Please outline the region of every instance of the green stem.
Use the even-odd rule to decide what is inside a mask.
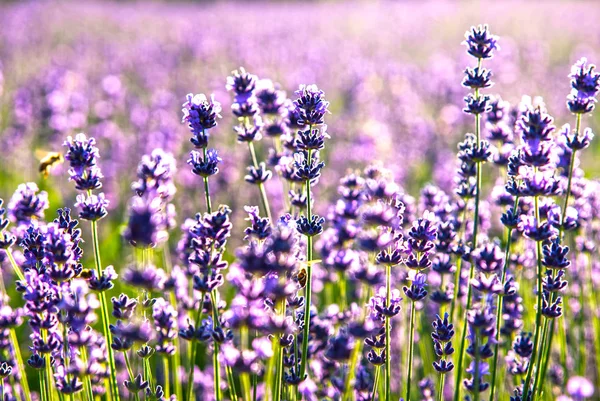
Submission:
[[[190,367],[188,377],[188,394],[186,400],[191,401],[194,388],[195,365],[198,345],[198,340],[192,338],[191,342],[191,346],[192,350],[191,354]],[[199,323],[200,325],[203,313],[203,307],[205,294],[202,293],[198,309],[196,314],[195,321],[195,327],[197,330]]]
[[[459,291],[460,287],[460,281],[462,270],[462,265],[463,259],[459,254],[458,256],[456,266],[456,270],[454,280],[453,297],[451,302],[450,311],[450,317],[452,322],[456,321],[455,313],[457,308]],[[467,210],[468,209],[466,206],[462,212],[462,223],[460,229],[460,243],[464,243],[464,239],[466,222]]]
[[[173,376],[175,393],[177,400],[183,400],[182,380],[178,380],[179,367],[182,366],[182,361],[183,355],[179,336],[175,336],[173,340],[174,346],[177,354],[170,357],[171,361],[170,367],[172,376]],[[164,242],[162,250],[163,260],[165,268],[168,274],[172,272],[172,262],[168,242]],[[169,298],[171,305],[177,309],[177,300],[174,291],[169,291]]]
[[[244,397],[244,401],[248,400],[249,401],[251,400],[251,390],[250,377],[248,373],[245,372],[240,375],[241,379],[242,389]],[[240,329],[240,341],[241,347],[243,352],[248,349],[249,337],[248,327],[244,324]]]
[[[479,341],[479,330],[476,329],[473,342],[473,348],[475,353],[474,366],[473,384],[474,394],[473,392],[474,401],[479,401],[480,397],[479,385],[480,379],[479,363],[480,359],[479,344],[478,339]]]
[[[170,373],[168,356],[163,354],[162,358],[164,374],[164,384],[165,394],[170,394]]]
[[[385,327],[386,341],[385,345],[386,355],[386,370],[385,393],[386,401],[391,401],[391,325],[389,316],[385,316]],[[391,265],[387,264],[386,267],[386,307],[389,308],[391,301]]]
[[[119,395],[116,374],[116,367],[114,355],[114,352],[111,346],[112,340],[112,335],[109,328],[110,323],[106,293],[103,290],[99,295],[101,307],[101,317],[103,329],[103,333],[106,339],[108,355],[109,373],[109,388],[112,401],[119,401]],[[103,275],[98,235],[97,221],[91,221],[91,226],[95,265],[98,278]]]
[[[47,401],[48,397],[47,393],[46,392],[47,388],[45,382],[45,372],[40,371],[39,369],[38,374],[39,374],[40,388],[41,401]]]
[[[473,222],[472,249],[477,249],[477,241],[479,221],[479,215],[480,199],[482,183],[482,165],[478,160],[476,163],[476,183],[475,200]],[[467,330],[467,321],[464,317],[463,324],[463,329],[461,337],[460,349],[458,357],[458,363],[456,375],[454,401],[458,401],[460,398],[461,389],[460,385],[462,380],[462,369],[465,353]],[[474,267],[473,263],[470,263],[469,285],[468,286],[466,311],[471,307],[473,291],[470,283],[474,276]],[[480,115],[476,113],[475,117],[476,139],[476,146],[479,147],[481,134],[480,125]],[[479,99],[479,89],[475,89],[475,98]],[[481,59],[478,59],[478,68],[481,68]]]
[[[355,377],[356,373],[356,369],[358,362],[360,354],[361,356],[363,342],[362,339],[356,339],[354,348],[352,352],[350,365],[349,368],[345,383],[345,388],[342,400],[346,401],[350,400],[353,392],[352,383]],[[361,295],[359,306],[363,309],[363,315],[361,320],[364,321],[366,310],[363,306],[365,305],[370,293],[369,289],[364,288],[363,291],[364,295]]]
[[[527,400],[530,393],[529,385],[530,386],[534,365],[536,360],[540,339],[542,310],[542,299],[543,295],[542,290],[542,255],[541,242],[537,240],[536,245],[537,271],[537,305],[535,326],[534,345],[533,351],[530,360],[531,362],[528,368],[525,384],[523,391],[523,399]],[[540,225],[539,212],[539,203],[538,196],[534,196],[534,203],[536,224]],[[532,392],[531,390],[531,401],[534,401],[535,397],[535,385]]]
[[[238,401],[238,398],[236,390],[235,382],[232,371],[231,366],[225,365],[225,369],[228,380],[229,385],[230,395],[231,401]]]
[[[381,367],[379,366],[376,367],[373,389],[373,390],[371,398],[371,401],[375,401],[376,397],[375,394],[377,393],[378,389],[379,380]]]
[[[492,365],[492,369],[490,391],[490,401],[494,401],[494,397],[496,389],[497,370],[500,341],[500,330],[502,314],[503,300],[503,294],[499,294],[497,299],[496,310],[496,342],[494,346],[494,353]],[[512,228],[507,228],[507,238],[505,248],[505,254],[503,270],[502,269],[501,283],[504,285],[510,259],[510,254],[512,239]],[[513,211],[516,211],[518,206],[519,198],[517,195],[514,202]]]
[[[345,274],[344,272],[339,272],[338,276],[339,280],[339,284],[340,304],[340,308],[341,310],[345,310],[347,306],[347,286]]]
[[[133,381],[135,377],[132,369],[130,361],[128,355],[127,351],[124,351],[123,353],[126,365],[127,370],[131,381]],[[136,391],[134,394],[134,398],[138,401],[140,400],[139,395],[140,394]]]
[[[257,184],[260,192],[263,209],[269,219],[270,223],[273,224],[273,220],[272,217],[269,203],[268,198],[264,184],[262,182]],[[254,168],[258,170],[259,166],[253,141],[250,142],[248,142],[248,145],[250,152]]]
[[[284,350],[278,340],[277,347],[277,371],[275,381],[275,386],[274,401],[280,401],[282,394],[283,372],[284,368],[283,364],[284,354]],[[284,298],[280,301],[279,310],[280,316],[285,318],[286,310],[286,299]],[[276,335],[277,339],[280,338]]]
[[[7,255],[14,272],[17,275],[18,279],[24,282],[25,278],[23,273],[20,268],[17,264],[12,253],[12,250],[9,248],[5,250],[5,254]]]
[[[214,385],[215,401],[221,401],[220,375],[220,365],[218,357],[220,349],[220,345],[216,341],[212,343],[214,347],[213,354],[213,365]],[[219,318],[217,300],[217,294],[215,289],[210,293],[211,299],[211,303],[213,312],[213,329],[216,329],[218,326]]]
[[[312,291],[312,272],[313,242],[311,236],[307,236],[307,278],[305,290],[304,328],[303,335],[300,376],[302,378],[305,376],[306,372],[308,356],[308,346],[310,331],[310,314]],[[312,212],[311,185],[310,180],[306,180],[306,189],[307,205],[306,209],[308,221],[310,222],[312,218]],[[312,150],[308,150],[308,164],[312,164]],[[312,125],[308,128],[312,129]]]
[[[90,376],[87,372],[88,362],[87,351],[85,347],[86,346],[81,346],[80,349],[82,360],[86,368],[86,372],[84,376],[84,382],[83,380],[84,388],[84,389],[87,395],[87,401],[94,401],[93,389]]]
[[[209,186],[208,177],[203,177],[204,186],[205,190],[205,196],[207,209],[208,213],[212,213],[212,206],[211,202]],[[207,158],[207,147],[203,147],[203,156],[205,162]]]
[[[569,169],[567,187],[561,217],[561,223],[559,229],[559,240],[563,240],[563,227],[565,222],[567,209],[571,192],[573,174],[576,156],[576,150],[572,150],[569,166]],[[567,364],[566,357],[567,359],[567,351],[568,347],[566,335],[561,335],[560,341],[562,341],[561,348],[561,360],[565,375],[568,375]],[[581,127],[582,114],[576,114],[576,124],[575,131],[579,134]],[[551,340],[554,333],[555,319],[552,319],[550,326],[550,332],[549,336]],[[567,295],[566,293],[564,301],[565,307],[563,311],[563,323],[565,319],[564,313],[568,305]],[[547,362],[546,365],[543,369],[543,375],[545,375],[547,371]],[[546,359],[549,359],[550,348],[546,355]],[[563,325],[563,331],[564,329],[564,323]]]
[[[11,328],[9,331],[10,340],[13,346],[17,366],[21,375],[21,379],[20,382],[25,400],[31,400],[31,395],[24,364],[18,340],[15,329]]]
[[[409,349],[407,365],[407,375],[406,401],[410,401],[412,378],[413,355],[414,349],[414,331],[415,309],[415,303],[414,300],[411,304],[410,320],[409,327]]]
[[[444,386],[445,374],[442,373],[440,376],[438,394],[438,400],[440,401],[444,401]]]

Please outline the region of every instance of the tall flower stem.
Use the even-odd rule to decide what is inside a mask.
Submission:
[[[187,401],[191,401],[194,390],[195,363],[197,354],[198,344],[199,341],[193,338],[191,347],[192,349],[191,353],[190,368],[188,376],[188,393],[186,399]],[[200,323],[202,319],[203,311],[203,307],[205,294],[202,292],[200,300],[199,305],[194,322],[197,328]]]
[[[240,377],[241,381],[244,400],[248,400],[248,401],[252,400],[251,393],[251,386],[250,377],[247,372],[243,372]],[[249,336],[248,327],[244,324],[240,329],[240,335],[242,352],[248,349]]]
[[[9,331],[10,341],[12,342],[17,366],[21,375],[21,378],[20,382],[25,400],[31,400],[31,395],[24,364],[15,329],[11,328]]]
[[[16,332],[14,327],[9,328],[9,339],[13,348],[17,367],[21,376],[21,380],[20,382],[25,400],[30,400],[31,396],[28,382],[21,352]],[[13,256],[10,247],[4,251],[8,257],[12,267],[19,280],[24,281],[25,279]],[[4,294],[8,296],[6,289],[2,273],[0,271],[0,285]],[[0,236],[3,235],[1,232]]]
[[[474,335],[473,346],[473,350],[475,354],[474,365],[473,385],[474,391],[473,397],[474,401],[479,401],[480,397],[480,391],[479,387],[480,377],[480,371],[479,366],[480,360],[479,341],[478,343],[480,333],[478,329],[476,329]]]
[[[312,291],[312,273],[313,241],[311,236],[307,236],[307,256],[306,260],[307,264],[307,277],[305,291],[304,329],[303,334],[301,361],[300,377],[304,377],[306,372],[308,355],[308,346],[310,331],[310,315]],[[306,210],[307,216],[309,223],[312,219],[312,212],[311,185],[310,180],[306,180],[306,191],[307,203]],[[308,150],[308,165],[312,164],[312,150]],[[310,126],[309,130],[312,130],[312,126]]]
[[[378,387],[379,381],[380,376],[381,366],[377,366],[376,368],[374,381],[373,390],[371,398],[371,401],[375,401],[376,399],[376,395],[378,391]]]
[[[569,166],[567,186],[561,217],[561,223],[559,229],[559,240],[562,241],[564,232],[563,231],[564,224],[566,219],[566,212],[568,207],[572,186],[572,181],[576,157],[576,149],[572,150]],[[576,118],[576,125],[575,130],[578,134],[581,129],[581,123],[582,115],[577,113]],[[550,344],[552,343],[552,339],[554,332],[555,319],[553,319],[550,325],[550,333],[549,331]],[[562,336],[564,340],[561,346],[566,350],[567,348],[567,341],[566,336]],[[563,361],[563,366],[567,367],[566,366],[566,353]],[[544,369],[544,376],[546,372],[546,369]],[[545,357],[548,358],[549,354]],[[563,313],[564,316],[564,310]]]
[[[351,399],[353,390],[352,385],[352,381],[354,380],[356,373],[356,369],[358,362],[360,354],[361,356],[363,342],[362,339],[356,339],[354,347],[351,356],[350,365],[348,370],[348,374],[346,378],[345,385],[345,390],[341,401],[347,401]],[[366,300],[370,297],[370,289],[366,288],[362,291],[365,293],[361,296],[359,306],[362,307],[366,304]],[[363,323],[366,311],[367,309],[363,308]]]
[[[221,401],[220,376],[220,366],[218,357],[220,348],[219,344],[215,341],[213,341],[214,350],[213,351],[213,363],[214,395],[216,401]],[[218,311],[216,294],[216,290],[213,290],[210,295],[213,313],[213,329],[217,328]]]
[[[103,333],[106,339],[107,344],[109,371],[109,387],[112,401],[116,401],[120,400],[116,376],[116,367],[114,355],[114,352],[111,346],[112,340],[112,335],[109,326],[110,322],[109,318],[107,297],[105,292],[103,291],[99,293],[101,309],[101,317],[103,329]],[[98,234],[97,221],[91,221],[91,226],[93,247],[96,271],[100,278],[102,275],[102,267],[99,244]]]
[[[130,360],[128,356],[128,352],[124,350],[123,354],[126,365],[127,370],[131,381],[133,382],[135,377],[131,365]],[[139,395],[140,394],[136,391],[134,394],[134,398],[138,401],[140,400]]]
[[[164,386],[165,392],[166,394],[170,394],[171,390],[170,385],[170,377],[169,360],[169,356],[163,354],[161,358],[162,360],[164,375]]]
[[[412,378],[413,355],[414,351],[414,334],[415,312],[415,304],[414,300],[411,304],[410,318],[409,327],[409,351],[407,359],[407,372],[406,395],[406,401],[410,401]]]
[[[264,211],[269,219],[270,223],[273,224],[273,221],[269,203],[264,183],[260,182],[257,184],[259,189],[261,197],[261,201]],[[254,144],[251,140],[248,145],[252,160],[254,168],[258,170],[259,166],[254,145]]]
[[[390,317],[386,315],[385,320],[385,325],[386,341],[385,345],[386,355],[386,372],[385,393],[386,401],[391,401],[391,328]],[[386,268],[386,308],[390,308],[391,298],[391,265],[387,263]],[[409,372],[409,383],[410,381],[410,370]]]
[[[85,374],[83,383],[84,385],[84,389],[87,395],[87,401],[94,401],[93,387],[92,386],[91,379],[89,374]],[[85,366],[87,366],[88,361],[87,350],[85,346],[80,346],[80,349],[82,360]]]
[[[16,262],[12,253],[12,250],[9,248],[5,250],[5,254],[7,255],[14,272],[17,276],[19,280],[24,281],[25,281],[25,276]]]
[[[46,401],[48,400],[48,396],[46,392],[47,388],[45,382],[45,373],[43,373],[40,369],[39,373],[40,391],[40,395],[41,401]]]
[[[568,170],[568,176],[567,185],[564,202],[562,210],[559,231],[559,240],[562,241],[564,233],[564,225],[572,187],[572,182],[577,150],[572,149]],[[556,319],[552,319],[551,321],[546,323],[545,331],[547,334],[547,345],[543,351],[543,356],[544,360],[540,371],[537,377],[543,377],[547,373],[548,363],[551,351],[555,328],[555,323]],[[576,123],[575,132],[579,133],[581,129],[581,121],[582,115],[578,113],[576,116]],[[564,340],[561,346],[567,349],[566,336],[563,336]],[[552,295],[551,301],[554,301],[554,292]],[[554,279],[555,272],[553,270],[552,274]],[[563,365],[566,365],[566,360]]]
[[[208,177],[203,177],[205,192],[205,196],[207,209],[208,213],[212,213],[212,206],[211,202],[209,186]],[[205,147],[203,148],[203,152],[204,160],[208,159],[207,158],[207,148]]]
[[[283,373],[284,367],[283,363],[284,355],[284,350],[278,340],[277,345],[277,365],[276,370],[277,370],[275,382],[275,386],[274,401],[280,401],[281,399],[283,383]],[[285,297],[279,303],[279,313],[284,319],[286,314],[286,301]]]
[[[476,161],[476,185],[474,211],[473,222],[472,249],[477,248],[477,240],[479,221],[479,212],[482,181],[481,162]],[[457,363],[455,387],[454,401],[460,400],[460,387],[462,379],[462,370],[466,345],[467,331],[467,320],[465,317],[463,321],[459,354]],[[467,293],[467,301],[466,310],[470,309],[472,302],[472,297],[473,293],[470,283],[474,276],[474,264],[470,263],[469,283]],[[481,114],[475,114],[476,142],[479,149],[481,135],[480,122]],[[479,89],[475,89],[475,98],[479,100]],[[478,59],[478,68],[481,69],[481,59]]]
[[[462,270],[462,264],[463,260],[460,254],[457,259],[455,276],[453,293],[453,297],[451,302],[450,311],[450,317],[452,321],[456,321],[455,312],[457,308],[458,298],[460,286],[460,281]],[[462,223],[460,229],[460,242],[463,243],[465,231],[467,211],[466,205],[462,213]]]
[[[529,387],[531,382],[534,364],[540,344],[541,323],[542,313],[542,269],[542,246],[541,241],[536,241],[537,274],[537,305],[535,327],[535,332],[533,344],[533,351],[530,360],[531,362],[528,368],[523,393],[523,399],[527,400],[530,393]],[[539,201],[538,196],[534,196],[534,203],[536,223],[539,227],[540,222]],[[534,400],[535,396],[535,386],[531,392],[531,399]]]
[[[503,294],[498,294],[498,297],[496,307],[496,328],[495,332],[496,340],[494,347],[494,353],[492,365],[490,392],[490,401],[494,401],[494,397],[496,389],[497,369],[500,340],[500,330],[502,314],[503,300]],[[501,279],[501,283],[505,283],[509,263],[512,240],[512,235],[513,229],[508,227],[507,232],[507,236],[505,248],[505,256]],[[513,207],[515,212],[518,206],[519,198],[517,195]]]
[[[444,388],[445,374],[441,374],[440,377],[438,393],[438,401],[444,401]]]

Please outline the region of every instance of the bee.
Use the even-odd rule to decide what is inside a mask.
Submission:
[[[306,268],[302,267],[298,272],[292,275],[292,279],[297,282],[300,286],[300,288],[304,288],[306,286],[308,277]],[[305,263],[309,266],[322,262],[320,261],[322,260],[318,259],[317,260],[313,260]]]
[[[299,283],[300,287],[300,288],[304,288],[306,286],[307,280],[307,272],[305,268],[301,268],[300,271],[293,276],[293,279]]]
[[[57,166],[63,163],[64,159],[62,154],[58,152],[45,152],[41,151],[42,156],[40,157],[40,161],[39,165],[38,170],[42,175],[44,179],[48,178],[50,171]]]

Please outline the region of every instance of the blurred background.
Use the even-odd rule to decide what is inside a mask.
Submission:
[[[346,171],[381,159],[412,195],[428,180],[451,192],[457,142],[471,129],[472,121],[461,112],[467,89],[460,87],[464,68],[471,63],[461,43],[465,32],[473,24],[488,23],[493,33],[500,36],[500,50],[486,66],[493,71],[495,86],[487,91],[517,105],[523,96],[543,96],[557,126],[575,122],[565,107],[571,65],[584,55],[592,62],[600,62],[600,2],[376,2],[142,2],[28,2],[0,3],[0,198],[8,199],[21,181],[34,181],[51,195],[50,217],[58,207],[73,204],[75,194],[64,167],[58,167],[46,181],[38,173],[39,157],[49,151],[61,151],[65,137],[83,131],[99,140],[105,192],[111,201],[111,216],[103,225],[105,246],[113,248],[113,264],[122,251],[120,232],[139,160],[158,146],[174,154],[178,162],[178,222],[204,208],[201,180],[191,174],[185,162],[191,147],[187,128],[181,122],[181,106],[187,93],[213,93],[223,105],[223,117],[210,139],[224,160],[213,186],[215,203],[228,203],[241,217],[243,204],[258,204],[256,188],[242,182],[248,158],[246,147],[236,143],[230,106],[231,99],[224,82],[231,71],[242,66],[262,78],[274,80],[293,98],[293,91],[302,83],[317,83],[331,102],[331,115],[326,119],[331,137],[324,155],[327,163],[315,207],[324,214],[325,199],[334,196],[336,183]],[[595,175],[600,171],[598,140],[583,160],[588,174]],[[277,211],[281,184],[274,178],[268,184]],[[263,160],[270,142],[258,147]],[[597,128],[597,120],[584,122]]]

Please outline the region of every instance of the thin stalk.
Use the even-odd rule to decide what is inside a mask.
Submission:
[[[265,401],[269,401],[271,396],[274,396],[275,390],[275,382],[272,381],[273,373],[274,375],[275,365],[278,360],[278,355],[275,351],[270,358],[268,363],[264,381],[266,389],[265,390]],[[277,350],[279,339],[274,335],[271,341],[272,349]]]
[[[371,398],[371,401],[375,401],[375,395],[377,392],[379,382],[381,366],[377,366],[376,368],[374,381],[373,390]]]
[[[52,371],[52,367],[50,363],[50,359],[48,355],[44,354],[43,356],[45,361],[45,365],[43,375],[45,376],[44,380],[45,386],[45,390],[46,394],[49,399],[53,399],[54,397],[53,388],[51,383]],[[44,342],[46,342],[48,333],[46,329],[41,329],[41,335]]]
[[[18,339],[16,333],[15,328],[9,328],[9,338],[13,348],[16,361],[17,367],[21,375],[21,380],[20,382],[25,400],[31,400],[31,395],[25,369],[21,352],[19,345]],[[4,288],[4,284],[1,274],[0,276],[0,282]],[[7,249],[7,254],[10,254]]]
[[[304,324],[301,360],[300,377],[305,377],[308,357],[308,344],[310,332],[310,314],[312,291],[312,272],[313,242],[311,236],[307,236],[307,278],[305,290],[305,301]],[[306,180],[306,189],[307,205],[306,209],[308,221],[310,222],[312,218],[312,210],[311,187],[310,180]],[[312,164],[312,150],[308,150],[308,164]],[[308,129],[312,129],[311,125]]]
[[[220,346],[217,342],[213,342],[214,349],[213,352],[213,363],[214,385],[215,401],[221,401],[220,376],[220,365],[218,357],[220,349]],[[213,329],[217,329],[218,319],[219,319],[216,292],[216,290],[213,290],[210,295],[213,312]]]
[[[264,183],[261,182],[257,184],[260,192],[263,209],[269,219],[270,223],[273,224],[273,221],[269,203]],[[259,166],[253,142],[251,140],[248,144],[254,168],[258,169]]]
[[[258,378],[256,374],[253,374],[252,377],[253,396],[252,399],[253,401],[257,401],[258,380]]]
[[[462,270],[462,264],[463,260],[460,254],[457,259],[455,276],[453,294],[453,298],[451,302],[450,311],[450,315],[451,321],[455,322],[456,320],[455,312],[457,308],[458,298],[460,286],[460,281]],[[462,214],[462,223],[460,229],[460,239],[461,243],[464,242],[464,238],[466,222],[467,210],[466,204]]]
[[[360,339],[355,340],[355,345],[351,356],[351,360],[348,372],[345,383],[345,388],[342,400],[346,401],[350,400],[353,390],[352,386],[352,382],[356,373],[356,369],[358,362],[360,354],[361,356],[363,341]],[[363,308],[363,313],[362,320],[364,323],[364,319],[366,311],[363,307],[366,303],[366,301],[369,297],[370,289],[363,289],[364,295],[361,295],[359,307]]]
[[[221,401],[220,376],[220,367],[218,357],[219,347],[217,343],[214,343],[213,357],[214,391],[214,396],[216,401]]]
[[[494,353],[492,365],[492,369],[490,391],[490,401],[494,401],[494,397],[496,389],[497,369],[500,340],[500,330],[502,314],[503,300],[503,294],[499,294],[498,296],[496,308],[496,329],[495,334],[496,338],[496,342],[494,346]],[[504,284],[506,279],[506,275],[510,259],[510,254],[512,238],[512,228],[507,228],[507,238],[505,248],[505,255],[504,264],[502,272],[501,283]],[[514,212],[518,206],[519,198],[520,197],[516,196],[513,208]]]
[[[45,373],[40,370],[38,371],[39,375],[40,387],[40,391],[41,401],[47,401],[48,397],[46,391],[47,388],[45,382]]]
[[[112,335],[109,328],[110,321],[109,319],[107,298],[105,291],[99,293],[101,308],[101,317],[103,329],[103,333],[106,339],[107,344],[109,371],[109,388],[112,401],[120,401],[116,376],[116,366],[114,356],[114,351],[110,345],[112,342]],[[93,247],[96,271],[100,278],[102,275],[102,267],[99,244],[98,236],[97,221],[91,221],[91,226]]]
[[[228,380],[229,385],[230,395],[231,401],[238,401],[238,398],[235,385],[235,382],[232,371],[231,366],[227,365],[225,365],[225,369]]]
[[[568,205],[569,199],[571,192],[572,181],[576,155],[576,150],[572,150],[569,166],[569,172],[564,204],[563,206],[561,218],[561,224],[559,228],[559,239],[563,240],[562,239],[563,233],[563,227],[565,220],[566,216],[566,212]],[[578,134],[581,128],[581,114],[577,114],[576,121],[576,127],[575,129]]]
[[[245,372],[241,374],[241,379],[242,389],[244,397],[244,401],[251,401],[251,390],[250,379],[249,374]],[[240,340],[242,351],[243,352],[248,349],[249,335],[247,326],[243,325],[240,329]]]
[[[194,385],[195,365],[198,345],[199,341],[195,340],[192,340],[191,348],[192,348],[190,364],[190,368],[188,376],[188,393],[186,399],[190,401],[192,400],[193,389]],[[197,328],[201,321],[203,313],[203,308],[205,293],[201,293],[201,298],[195,319],[195,324]]]
[[[345,310],[347,306],[347,287],[346,278],[344,272],[339,272],[338,276],[339,280],[339,286],[340,302],[339,300],[341,310]]]
[[[390,317],[386,315],[385,320],[385,324],[386,342],[385,346],[386,356],[386,364],[385,393],[386,401],[391,401],[391,328]],[[387,264],[386,267],[386,308],[389,308],[391,301],[391,265]]]
[[[413,353],[414,351],[414,331],[415,309],[415,303],[414,300],[411,304],[410,320],[409,327],[409,351],[407,365],[407,376],[406,401],[410,401],[412,378]]]
[[[126,365],[127,370],[130,377],[130,380],[133,381],[135,377],[132,369],[130,361],[128,355],[127,351],[124,351],[123,353]],[[138,391],[134,393],[134,398],[138,401],[140,400]]]
[[[204,184],[205,190],[205,196],[207,209],[208,213],[212,213],[212,206],[211,202],[209,186],[208,177],[203,177]],[[204,160],[206,160],[207,156],[207,151],[206,146],[203,150]]]
[[[547,341],[547,337],[549,329],[550,321],[551,320],[543,316],[543,326],[540,339],[540,350],[538,360],[538,367],[535,378],[533,382],[533,388],[538,390],[537,391],[539,395],[542,391],[544,386],[540,386],[541,380],[541,375],[545,361],[545,356],[547,351],[549,352],[551,345]]]
[[[542,307],[542,255],[541,242],[537,240],[536,247],[537,269],[537,304],[535,328],[534,343],[533,351],[531,356],[530,361],[534,362],[536,359],[539,346],[541,326],[541,319],[542,315],[541,311]],[[533,370],[533,363],[530,363],[528,369],[523,392],[523,399],[527,400],[530,393],[529,385],[530,386]],[[539,201],[538,196],[534,196],[534,204],[536,219],[536,224],[540,225]],[[532,392],[531,390],[532,401],[535,399],[535,385]]]
[[[25,281],[25,278],[23,273],[20,268],[16,262],[12,253],[12,250],[9,248],[5,250],[5,254],[7,255],[14,272],[17,276],[19,280],[24,281]]]
[[[170,357],[171,361],[170,367],[172,376],[173,376],[175,393],[177,400],[183,400],[182,380],[178,380],[179,367],[182,366],[183,355],[181,346],[179,336],[175,336],[173,340],[174,346],[176,350],[176,354]],[[172,264],[168,241],[163,246],[162,250],[163,262],[167,273],[171,273],[172,269]],[[177,300],[174,291],[169,291],[169,300],[172,306],[177,309]]]
[[[444,388],[445,374],[442,373],[440,376],[439,386],[438,393],[438,401],[444,401]]]
[[[473,349],[475,353],[474,366],[473,384],[474,392],[473,397],[474,395],[474,401],[479,401],[480,397],[479,384],[480,378],[479,363],[480,359],[479,344],[478,339],[479,341],[479,330],[476,329],[473,342]]]
[[[289,188],[290,190],[288,181],[284,179],[280,176],[282,183],[282,194],[284,209],[285,210],[291,213],[291,205],[288,198]],[[274,147],[278,155],[282,153],[282,145],[280,136],[278,136],[273,138]]]
[[[93,401],[94,399],[93,390],[90,375],[89,375],[86,370],[84,377],[83,385],[84,383],[84,389],[87,395],[87,401]],[[86,346],[80,346],[80,349],[82,360],[87,369],[88,364],[87,351],[85,347]]]
[[[576,156],[576,150],[572,150],[571,156],[569,164],[569,169],[567,187],[561,217],[561,223],[559,229],[559,240],[562,241],[564,232],[563,229],[566,217],[566,213],[568,206],[571,191],[573,174]],[[561,352],[561,359],[565,374],[569,374],[566,368],[566,359],[567,341],[566,336],[561,336],[562,343]],[[576,118],[576,124],[575,131],[579,134],[581,127],[581,121],[582,115],[577,113]],[[555,320],[557,319],[551,319],[549,337],[552,340],[554,334]],[[550,357],[550,353],[552,341],[550,341],[548,349],[545,356],[546,360]],[[548,364],[546,362],[542,373],[545,376]],[[566,305],[563,311],[563,323],[565,318],[564,313],[566,310]],[[564,303],[568,305],[568,302],[565,295]]]
[[[165,394],[170,394],[170,374],[169,363],[169,359],[167,355],[163,355],[161,359],[162,359],[164,375],[164,384]]]
[[[284,353],[284,349],[278,341],[277,348],[277,371],[275,381],[275,386],[274,401],[280,401],[282,392],[283,374],[284,367],[283,365]],[[279,310],[280,316],[285,318],[286,310],[286,301],[285,297],[280,301]]]
[[[476,186],[474,212],[473,220],[474,220],[472,243],[472,249],[477,248],[477,240],[479,221],[479,215],[480,199],[482,183],[482,165],[478,160],[476,163]],[[465,317],[463,324],[463,329],[461,339],[456,376],[454,401],[458,401],[460,398],[460,384],[462,380],[462,369],[466,344],[467,328],[467,322]],[[477,145],[479,148],[480,139],[481,135],[480,131],[480,114],[475,114],[476,139]],[[473,293],[470,283],[468,286],[466,311],[470,308],[472,303],[472,297]],[[469,284],[474,276],[474,266],[472,262],[470,265]],[[475,97],[479,99],[479,89],[475,89]],[[481,67],[481,58],[478,62],[478,67]]]

